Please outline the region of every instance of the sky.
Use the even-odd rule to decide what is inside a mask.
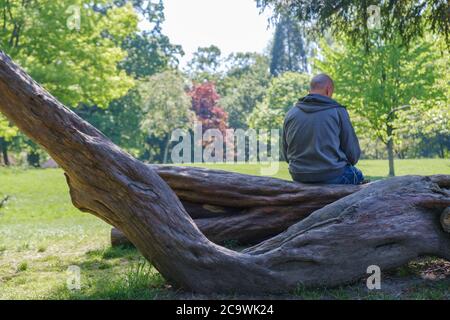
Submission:
[[[198,47],[206,47],[213,44],[220,48],[224,57],[233,52],[257,52],[261,53],[266,49],[273,34],[273,28],[268,29],[268,13],[260,15],[255,0],[164,0],[166,19],[162,27],[165,35],[169,36],[172,43],[182,45],[186,54],[181,61],[180,67],[184,67]]]

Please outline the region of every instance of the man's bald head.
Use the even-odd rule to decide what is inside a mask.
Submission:
[[[331,77],[325,74],[321,74],[314,76],[310,83],[310,94],[318,94],[330,97],[331,98],[333,94],[334,90],[334,83]]]

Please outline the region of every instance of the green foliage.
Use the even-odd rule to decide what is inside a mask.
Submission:
[[[287,72],[282,75],[272,80],[271,85],[267,91],[266,100],[269,105],[278,108],[288,111],[297,101],[301,97],[307,94],[309,88],[310,76],[306,74],[297,73],[291,72]]]
[[[397,149],[400,155],[415,157],[432,157],[437,155],[441,158],[448,158],[450,154],[450,107],[449,103],[450,99],[447,97],[441,101],[434,99],[425,102],[417,101],[412,101],[410,110],[403,110],[399,112],[395,124],[397,131],[397,136],[399,136]]]
[[[258,104],[249,117],[248,122],[249,126],[253,128],[281,128],[283,123],[285,114],[298,100],[300,98],[308,93],[310,79],[310,75],[291,72],[287,72],[273,79],[262,102]]]
[[[188,83],[184,77],[179,73],[175,71],[166,71],[150,77],[139,85],[139,91],[142,98],[142,109],[144,114],[140,126],[141,130],[150,137],[158,138],[163,140],[165,144],[164,157],[164,162],[167,162],[167,156],[171,134],[176,129],[187,129],[192,128],[195,116],[191,108],[191,100],[186,91]]]
[[[1,113],[0,116],[0,163],[2,163],[9,166],[9,162],[8,149],[10,143],[13,139],[19,133],[17,128],[10,123],[8,119],[6,119]]]
[[[238,53],[230,55],[227,60],[230,66],[225,78],[219,84],[218,91],[222,97],[220,103],[228,114],[229,124],[230,128],[247,128],[247,117],[253,110],[258,103],[262,102],[270,82],[269,65],[268,58],[262,55],[251,53]]]
[[[167,137],[174,129],[181,128],[190,128],[194,117],[191,107],[191,101],[186,91],[188,84],[187,80],[179,73],[175,71],[167,71],[154,75],[139,84],[139,89],[142,99],[142,107],[145,114],[143,122],[141,124],[141,129],[147,133],[159,137]]]
[[[448,52],[444,49],[445,44],[442,42],[434,41],[433,48],[437,53],[436,59],[433,62],[434,68],[441,71],[433,86],[435,91],[439,91],[439,95],[436,95],[426,100],[422,100],[415,98],[411,100],[411,106],[409,110],[399,110],[397,118],[395,122],[395,126],[401,136],[409,140],[413,144],[417,144],[424,152],[428,151],[430,147],[437,146],[439,156],[443,158],[449,153],[450,149],[450,84],[449,62]],[[414,139],[410,139],[411,135]]]
[[[182,54],[183,52],[180,46],[172,45],[168,37],[162,34],[145,33],[143,34],[137,34],[125,41],[122,47],[128,52],[128,56],[126,58],[121,64],[122,68],[135,78],[141,79],[165,70],[169,64],[177,64],[178,60],[177,56]]]
[[[9,121],[4,116],[0,114],[0,138],[1,136],[4,140],[9,141],[15,136],[16,136],[18,132],[17,128],[11,125]]]
[[[133,79],[141,79],[168,68],[168,64],[176,64],[177,56],[182,54],[181,47],[172,45],[167,37],[161,33],[161,25],[164,20],[162,0],[157,3],[140,0],[103,0],[92,2],[84,0],[55,1],[43,0],[22,1],[18,0],[0,0],[0,7],[6,15],[2,15],[4,28],[0,30],[0,46],[27,70],[35,80],[42,84],[61,101],[71,107],[77,107],[75,111],[102,131],[115,142],[137,157],[143,157],[146,136],[138,129],[144,115],[140,105],[141,100],[137,90],[129,90],[137,84]],[[27,151],[29,161],[38,166],[40,160],[45,159],[45,153],[21,135],[8,144],[13,151]],[[17,131],[0,116],[0,136],[10,140],[16,135]],[[149,26],[145,32],[137,32],[138,14],[145,19]],[[80,14],[79,29],[77,25],[78,9]]]
[[[164,9],[162,1],[156,2],[150,2],[142,0],[121,0],[114,3],[118,6],[125,6],[130,3],[143,19],[148,26],[145,31],[131,34],[122,42],[122,49],[127,51],[127,56],[120,64],[120,68],[136,79],[136,86],[124,96],[111,102],[106,109],[95,106],[82,105],[76,112],[103,132],[114,142],[135,156],[142,159],[149,159],[149,151],[145,146],[148,141],[151,153],[156,154],[161,153],[162,142],[157,138],[148,136],[148,132],[139,130],[146,114],[142,107],[142,99],[138,87],[139,81],[146,81],[150,76],[168,69],[172,65],[177,65],[178,56],[183,54],[181,47],[170,43],[169,38],[162,33],[161,26],[165,19],[163,9]],[[153,162],[160,160],[152,157]]]
[[[298,72],[308,72],[308,57],[311,53],[308,47],[303,26],[299,22],[288,15],[284,15],[280,19],[277,24],[275,32],[271,55],[270,71],[273,76],[277,76],[287,71]]]
[[[216,46],[212,45],[208,47],[199,47],[193,56],[187,67],[190,77],[197,82],[201,82],[205,80],[212,81],[217,80],[220,76],[219,68],[222,61],[221,50]]]
[[[111,248],[109,244],[110,226],[94,216],[80,212],[72,205],[67,184],[61,169],[36,170],[26,170],[15,168],[0,168],[0,199],[7,194],[11,196],[8,204],[1,209],[0,238],[0,299],[141,299],[176,298],[178,293],[169,287],[155,269],[142,268],[142,257],[135,248]],[[448,160],[402,160],[398,162],[398,173],[402,175],[409,174],[429,175],[434,174],[450,174],[450,165]],[[203,164],[202,166],[214,169],[221,169],[249,174],[260,174],[260,164],[226,164],[214,165]],[[69,291],[66,286],[67,276],[66,271],[69,265],[78,265],[81,269],[81,291]],[[383,176],[386,171],[387,163],[383,161],[361,161],[360,168],[372,178]],[[286,163],[280,163],[280,171],[277,178],[290,179]],[[28,263],[26,271],[17,273],[14,266],[23,261]],[[443,291],[448,295],[448,280]],[[41,247],[47,248],[44,252],[38,252]],[[181,298],[187,298],[182,293]]]
[[[143,156],[146,135],[138,129],[142,120],[144,113],[141,107],[141,98],[137,89],[132,89],[125,96],[110,103],[108,108],[101,108],[82,105],[76,109],[76,113],[96,127],[112,140],[112,141],[126,150],[134,156],[139,157]]]
[[[0,46],[28,71],[35,80],[43,85],[62,102],[70,106],[76,106],[81,103],[106,107],[111,100],[121,97],[133,86],[133,80],[117,67],[118,63],[124,59],[126,55],[119,45],[129,36],[137,30],[138,17],[130,4],[120,7],[112,5],[112,0],[96,1],[95,8],[91,1],[83,0],[56,1],[50,0],[31,1],[13,0],[1,0],[0,6],[3,10],[2,28],[0,32]],[[110,6],[104,13],[95,9]],[[78,13],[80,18],[78,27]]]
[[[398,124],[399,114],[409,111],[414,101],[419,101],[425,110],[444,97],[444,90],[437,83],[444,75],[441,69],[434,64],[440,59],[440,51],[435,49],[437,39],[416,41],[409,47],[402,46],[399,42],[386,42],[380,39],[377,35],[373,34],[372,47],[369,52],[358,46],[353,45],[350,41],[345,40],[341,43],[329,46],[324,43],[322,47],[323,61],[317,61],[317,68],[329,74],[335,79],[336,93],[337,99],[351,110],[357,117],[357,124],[360,128],[359,132],[378,138],[390,148],[393,148],[394,142],[399,143],[400,133]]]
[[[220,96],[217,91],[215,84],[211,82],[205,82],[201,84],[195,84],[189,92],[189,96],[191,97],[191,102],[192,110],[195,112],[196,118],[202,125],[203,133],[210,129],[217,129],[223,134],[225,134],[228,127],[228,115],[219,104]]]

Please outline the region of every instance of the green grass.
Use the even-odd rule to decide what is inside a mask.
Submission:
[[[169,288],[164,280],[154,268],[147,263],[134,248],[110,248],[109,243],[110,226],[91,215],[79,211],[72,206],[63,172],[58,169],[36,170],[13,169],[0,168],[0,202],[7,194],[10,198],[5,206],[0,209],[0,299],[161,299],[175,297],[179,294]],[[414,174],[424,175],[439,174],[450,174],[450,160],[403,160],[396,162],[397,175]],[[320,298],[345,299],[355,296],[354,289],[343,288],[332,290],[299,290],[293,295],[300,298]],[[411,289],[410,297],[420,299],[448,297],[448,285],[443,290],[438,284]],[[370,179],[379,179],[387,175],[387,161],[361,161],[359,166]],[[81,291],[70,291],[66,286],[68,266],[77,265],[81,268]],[[203,166],[250,174],[260,174],[260,166],[244,164],[228,165],[208,165]],[[358,292],[355,297],[364,298],[390,298],[381,294]],[[286,163],[281,163],[277,178],[289,179]]]

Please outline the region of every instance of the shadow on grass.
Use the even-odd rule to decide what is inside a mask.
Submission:
[[[138,251],[131,245],[127,246],[109,247],[108,248],[88,251],[86,254],[89,258],[100,258],[108,260],[111,259],[122,258],[127,259],[131,259],[135,258],[138,253]]]
[[[154,267],[145,260],[134,247],[121,247],[113,248],[109,247],[105,249],[88,251],[77,265],[81,268],[81,290],[69,290],[66,285],[59,286],[48,295],[45,299],[68,300],[153,300],[176,299],[251,299],[256,297],[238,295],[234,296],[210,295],[203,295],[173,290]],[[377,300],[422,299],[450,299],[450,266],[448,262],[441,259],[431,258],[420,258],[402,267],[383,273],[382,280],[382,290],[371,291],[367,289],[364,278],[352,284],[335,288],[307,288],[300,286],[293,292],[278,296],[258,296],[257,299],[290,299],[313,300]],[[434,275],[434,280],[429,279],[430,274]]]

